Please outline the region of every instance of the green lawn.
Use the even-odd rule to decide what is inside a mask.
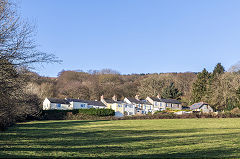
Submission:
[[[240,119],[164,119],[160,120],[129,120],[107,121],[44,121],[21,123],[4,132],[0,132],[0,158],[27,157],[31,158],[36,157],[110,157],[135,158],[144,157],[201,157],[240,157]]]

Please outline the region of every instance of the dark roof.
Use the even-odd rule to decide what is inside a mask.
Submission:
[[[202,102],[198,102],[200,103],[195,103],[192,105],[190,107],[191,110],[198,109],[199,109],[204,105],[208,105],[208,103]]]
[[[126,97],[131,103],[140,104],[145,104],[143,102],[134,98],[130,97]]]
[[[74,102],[87,103],[88,105],[101,106],[105,106],[105,104],[100,101],[85,100],[75,99],[67,98],[68,101],[70,102]]]
[[[65,99],[69,102],[76,102],[87,103],[83,100],[77,99],[67,98]]]
[[[135,98],[130,97],[126,97],[131,103],[140,104],[145,104],[152,105],[152,104],[145,100],[138,100]]]
[[[107,102],[105,103],[117,103],[117,102],[111,99],[103,99]]]
[[[176,104],[180,104],[182,103],[177,100],[173,99],[158,99],[162,102]]]
[[[149,97],[154,101],[168,103],[177,104],[181,104],[181,102],[177,100],[173,99],[166,99],[160,98],[160,99],[156,97]]]
[[[47,98],[51,103],[55,103],[64,104],[69,104],[69,102],[67,100],[63,99]]]
[[[88,105],[99,106],[105,106],[106,108],[106,105],[100,101],[84,100]]]
[[[151,103],[146,100],[140,100],[143,104],[152,105]]]
[[[155,97],[148,97],[150,98],[154,101],[161,102],[159,98]]]
[[[120,104],[125,103],[127,102],[121,101],[115,101],[115,103],[119,103]]]

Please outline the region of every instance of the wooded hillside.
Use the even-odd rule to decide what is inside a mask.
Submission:
[[[199,73],[194,73],[190,72],[184,73],[137,74],[125,75],[121,75],[116,71],[108,70],[87,72],[65,71],[60,72],[58,77],[56,78],[41,77],[36,74],[33,74],[34,78],[28,85],[28,89],[37,94],[39,98],[44,99],[45,97],[60,98],[75,98],[95,100],[98,100],[102,94],[106,98],[111,98],[114,94],[120,99],[127,97],[133,97],[137,94],[143,99],[149,96],[155,96],[159,95],[163,98],[173,98],[181,100],[185,106],[195,102],[204,101],[209,103],[216,109],[231,109],[239,106],[240,88],[240,74],[237,72],[225,72],[224,68],[219,63],[211,74],[205,69]]]

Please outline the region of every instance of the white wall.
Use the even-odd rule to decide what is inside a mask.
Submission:
[[[46,98],[45,99],[43,103],[43,110],[49,110],[51,105],[50,101]]]
[[[98,109],[105,109],[107,107],[103,106],[101,106],[89,105],[93,108]]]
[[[50,109],[54,109],[63,110],[68,110],[72,109],[71,105],[67,104],[51,103]]]
[[[135,105],[131,104],[125,104],[124,107],[124,112],[127,112],[128,115],[135,115],[136,114]]]
[[[88,109],[88,104],[87,103],[75,102],[71,101],[73,102],[70,102],[70,103],[72,107],[72,109]]]
[[[206,113],[213,112],[213,110],[210,106],[206,105],[204,105],[200,108],[203,113]]]

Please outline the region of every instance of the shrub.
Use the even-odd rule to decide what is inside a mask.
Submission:
[[[83,116],[84,115],[85,115],[84,118],[86,118],[86,120],[90,116],[97,116],[102,117],[109,116],[113,116],[115,115],[115,111],[111,109],[99,109],[92,108],[88,109],[84,109],[66,110],[43,110],[42,113],[42,117],[43,119],[52,120],[61,120],[73,118],[78,118],[79,116],[82,120]],[[79,114],[83,114],[83,115],[79,115]]]
[[[102,116],[113,116],[115,115],[115,111],[111,109],[99,109],[91,108],[89,109],[78,109],[78,113],[87,114],[87,115]]]
[[[240,114],[240,109],[239,108],[235,108],[231,110],[231,113],[234,114]]]

